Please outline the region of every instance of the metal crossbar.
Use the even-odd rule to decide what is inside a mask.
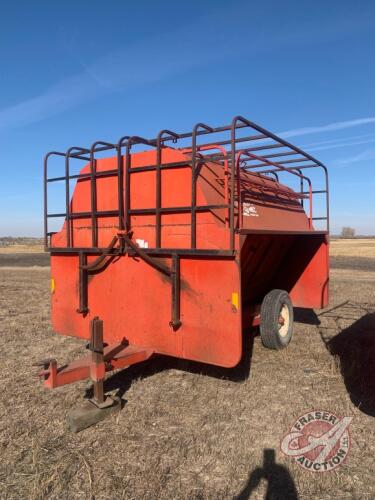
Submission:
[[[329,232],[329,197],[328,174],[326,166],[304,151],[243,117],[237,115],[229,125],[215,128],[203,123],[197,123],[189,133],[178,133],[165,129],[159,132],[156,138],[148,139],[137,136],[124,136],[116,144],[103,141],[95,141],[90,148],[72,147],[65,152],[52,151],[45,156],[44,165],[44,234],[46,250],[58,253],[80,252],[72,243],[72,221],[81,218],[91,218],[92,247],[84,249],[86,253],[97,253],[103,250],[98,248],[98,220],[102,217],[118,217],[117,227],[119,231],[131,231],[131,216],[137,215],[155,214],[155,247],[145,251],[164,254],[168,249],[162,247],[161,236],[161,215],[168,213],[190,213],[191,223],[191,241],[190,248],[179,250],[179,253],[198,254],[196,247],[196,213],[217,209],[226,209],[229,213],[225,224],[230,234],[230,243],[228,249],[221,251],[225,257],[234,253],[235,232],[240,230],[241,217],[235,222],[236,201],[240,205],[241,190],[238,186],[242,169],[263,178],[279,180],[278,173],[287,173],[300,178],[300,191],[295,196],[300,198],[302,207],[307,194],[310,199],[310,220],[324,220]],[[197,166],[209,162],[219,163],[225,169],[224,186],[225,198],[223,204],[213,205],[197,205]],[[191,205],[163,208],[161,197],[162,169],[191,168]],[[130,202],[130,176],[144,171],[156,171],[156,207],[132,210]],[[97,211],[97,179],[105,177],[117,177],[117,210]],[[70,180],[90,179],[90,200],[91,208],[89,212],[71,212]],[[52,182],[65,182],[65,212],[48,213],[48,187]],[[53,248],[50,243],[49,219],[66,218],[66,248]],[[156,164],[134,167],[131,164],[133,147],[141,144],[156,150]],[[114,150],[117,157],[117,168],[106,171],[96,171],[97,153]],[[162,162],[162,151],[171,141],[176,149],[188,154],[185,161],[174,162]],[[325,185],[324,189],[312,189],[311,180],[301,172],[307,169],[323,169]],[[65,162],[65,175],[48,177],[49,160],[53,156],[61,157]],[[312,212],[312,195],[325,195],[325,213],[320,217],[313,217]],[[70,174],[70,162],[73,158],[89,163],[90,169],[89,173]],[[250,130],[252,135],[241,135],[243,129]],[[206,250],[207,254],[217,255],[217,250]],[[211,140],[198,144],[198,139],[206,139],[212,137]],[[180,145],[190,139],[190,145]],[[305,182],[310,188],[305,192]],[[126,188],[123,194],[124,181]]]

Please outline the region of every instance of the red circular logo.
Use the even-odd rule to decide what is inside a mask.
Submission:
[[[353,417],[344,417],[340,418],[331,412],[318,410],[313,410],[299,417],[290,430],[285,436],[281,443],[281,449],[284,454],[292,458],[304,469],[315,472],[325,472],[333,470],[342,464],[346,458],[350,448],[350,441],[349,426]]]

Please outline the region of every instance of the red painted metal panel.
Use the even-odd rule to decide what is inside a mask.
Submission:
[[[51,272],[55,282],[55,291],[52,296],[52,320],[54,329],[61,334],[88,338],[89,320],[98,315],[105,323],[105,341],[111,345],[125,338],[131,344],[146,346],[155,352],[229,367],[237,364],[241,355],[241,319],[240,296],[238,308],[232,306],[232,293],[240,294],[238,265],[234,260],[217,260],[181,259],[181,316],[182,326],[175,332],[169,324],[171,316],[171,285],[168,278],[142,261],[134,258],[124,257],[111,263],[105,271],[91,276],[88,288],[90,311],[85,317],[75,312],[78,302],[78,257],[70,256],[51,258]]]
[[[242,325],[242,309],[260,302],[265,294],[272,288],[282,288],[289,291],[296,305],[318,307],[327,303],[328,265],[327,241],[319,240],[314,254],[309,254],[310,238],[316,238],[298,198],[290,188],[263,176],[241,172],[239,182],[242,204],[236,208],[237,227],[247,231],[266,230],[272,234],[241,236],[241,252],[239,235],[235,238],[237,254],[235,258],[181,257],[181,327],[174,330],[169,324],[171,319],[171,278],[161,273],[137,256],[123,255],[114,259],[101,271],[90,273],[88,285],[89,312],[85,316],[76,312],[79,301],[79,255],[53,255],[51,261],[51,272],[55,282],[55,291],[52,297],[52,317],[54,329],[60,334],[88,338],[89,320],[98,315],[105,323],[105,342],[115,344],[125,339],[132,345],[143,346],[153,352],[229,367],[235,366],[239,362],[242,352],[242,328],[253,320],[244,314],[246,324]],[[229,249],[228,208],[214,208],[197,213],[197,249],[224,250]],[[181,168],[161,170],[161,208],[190,206],[191,202],[191,166]],[[217,205],[227,202],[228,197],[224,166],[218,163],[208,162],[200,167],[197,185],[197,205]],[[191,234],[191,212],[161,214],[162,248],[190,249]],[[152,209],[155,205],[156,174],[154,170],[131,174],[130,186],[124,185],[123,191],[130,189],[131,209]],[[142,245],[154,248],[156,216],[152,213],[131,215],[132,241],[142,240]],[[96,178],[97,210],[117,210],[117,177]],[[90,212],[90,178],[78,180],[71,203],[71,213]],[[90,215],[72,221],[72,240],[75,247],[92,247]],[[117,232],[118,219],[114,216],[100,216],[98,220],[98,247],[106,247]],[[131,169],[156,163],[156,151],[150,151],[132,154]],[[165,148],[162,152],[162,162],[182,162],[190,157],[181,151]],[[117,166],[115,157],[96,160],[96,172],[113,171]],[[58,247],[66,246],[66,222],[61,231],[52,237],[52,245]],[[306,236],[281,235],[276,237],[276,232],[291,231],[306,231]],[[162,257],[159,261],[171,267],[171,258]],[[88,165],[80,173],[90,173]],[[88,263],[93,262],[96,256],[88,257]]]
[[[146,209],[155,207],[155,171],[136,172],[137,167],[155,164],[156,158],[154,150],[133,154],[131,166],[134,172],[131,176],[130,188],[131,192],[131,209]],[[229,238],[225,223],[226,212],[223,208],[210,211],[205,211],[197,215],[197,248],[208,249],[222,249],[228,247]],[[191,168],[187,167],[162,171],[162,207],[189,207],[191,198]],[[197,205],[214,204],[222,204],[226,200],[222,180],[223,175],[222,168],[217,165],[211,164],[201,169],[198,180]],[[188,248],[190,244],[190,221],[191,215],[188,211],[184,213],[162,214],[162,247]],[[117,177],[104,177],[96,180],[97,190],[97,210],[117,210]],[[155,214],[150,215],[131,215],[131,222],[134,240],[139,239],[145,240],[151,248],[155,246]],[[90,177],[78,181],[71,201],[71,213],[90,212]],[[73,229],[72,234],[74,247],[91,247],[91,218],[87,217],[73,220],[72,225]],[[100,217],[98,221],[99,229],[99,247],[106,247],[117,230],[117,217]],[[179,151],[171,149],[164,149],[162,157],[164,162],[182,162],[189,159]],[[110,171],[116,168],[116,157],[97,160],[96,172]],[[62,231],[53,235],[52,242],[54,247],[66,246],[66,222]],[[82,169],[81,174],[89,173],[89,164]]]
[[[328,241],[326,235],[310,232],[306,234],[250,234],[242,237],[241,253],[242,295],[243,307],[246,311],[253,306],[260,303],[265,295],[274,288],[286,290],[291,296],[294,306],[317,308],[325,307],[328,302],[328,285],[329,281],[328,264]]]
[[[327,236],[311,236],[305,237],[300,246],[300,253],[309,256],[298,279],[290,291],[290,295],[294,306],[298,306],[308,308],[322,308],[328,306],[329,296],[329,246]]]

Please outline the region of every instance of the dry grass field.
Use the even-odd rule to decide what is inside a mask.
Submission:
[[[330,247],[330,252],[331,256],[338,257],[348,257],[371,258],[375,258],[375,239],[357,238],[359,239],[332,239]]]
[[[0,247],[0,255],[5,254],[20,254],[39,253],[43,252],[43,247],[42,245],[38,245],[30,244],[31,245],[23,244],[13,244],[15,245],[3,246],[5,247]]]
[[[335,268],[365,270],[375,270],[374,264],[375,260],[375,239],[332,239],[330,247],[330,252],[332,264]]]
[[[0,256],[0,391],[0,498],[5,499],[231,499],[265,498],[276,499],[374,499],[375,493],[375,240],[332,241],[331,305],[325,312],[297,310],[294,339],[286,351],[274,352],[263,348],[259,336],[252,336],[247,339],[246,354],[240,366],[231,371],[159,357],[114,375],[106,381],[106,390],[117,390],[126,402],[122,411],[95,426],[77,434],[70,433],[66,426],[66,415],[69,409],[82,401],[82,395],[90,391],[90,384],[83,382],[48,392],[34,376],[33,361],[53,355],[60,361],[76,358],[83,350],[82,341],[53,335],[49,318],[49,271],[42,256],[25,266],[21,257],[9,262],[5,254]],[[280,452],[280,441],[298,416],[311,409],[327,409],[341,416],[352,416],[350,452],[346,463],[333,472],[322,474],[307,473]],[[274,450],[276,463],[263,466],[264,450]]]

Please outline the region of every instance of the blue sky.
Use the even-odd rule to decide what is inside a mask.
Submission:
[[[113,141],[128,133],[154,137],[161,127],[183,132],[199,121],[218,126],[229,122],[234,115],[241,114],[303,147],[330,167],[332,232],[338,232],[343,225],[354,226],[359,234],[375,234],[375,64],[375,3],[371,0],[356,2],[346,0],[268,1],[261,2],[241,1],[138,2],[110,1],[44,2],[21,1],[3,4],[0,20],[0,163],[2,170],[0,193],[0,235],[25,235],[38,236],[42,234],[42,161],[44,153],[52,149],[63,150],[72,145],[88,145],[98,139]]]

